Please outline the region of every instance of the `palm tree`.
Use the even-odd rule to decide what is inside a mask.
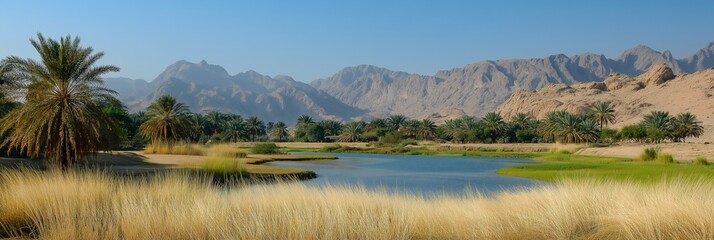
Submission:
[[[324,130],[325,136],[335,136],[341,133],[342,123],[337,121],[331,120],[324,120],[318,123]]]
[[[595,118],[601,129],[609,124],[613,124],[616,120],[615,115],[615,111],[611,105],[610,106],[610,102],[598,102],[593,105],[593,106],[591,110]]]
[[[501,136],[505,125],[503,119],[500,115],[500,114],[493,112],[489,112],[491,113],[487,113],[485,117],[481,121],[484,127],[488,129],[492,129],[493,131],[491,137],[494,142],[500,136]]]
[[[308,115],[302,115],[298,117],[297,120],[296,128],[301,129],[305,127],[310,124],[314,124],[315,123],[313,119]]]
[[[117,67],[109,65],[94,66],[105,55],[101,52],[93,53],[93,48],[80,46],[80,38],[68,36],[58,40],[46,39],[39,32],[36,39],[29,40],[40,56],[40,61],[12,56],[5,59],[7,83],[4,95],[11,98],[23,98],[25,103],[12,110],[0,120],[0,135],[7,136],[0,146],[18,149],[32,157],[39,157],[43,152],[46,159],[64,169],[99,150],[107,150],[111,143],[117,139],[117,122],[107,116],[99,103],[113,99],[114,92],[103,87],[102,74],[120,71]]]
[[[700,137],[703,133],[703,126],[701,126],[701,122],[697,120],[695,115],[694,115],[689,112],[685,112],[687,113],[682,113],[671,119],[672,124],[673,134],[677,139],[678,141],[680,137],[682,142],[686,142],[686,137]]]
[[[389,128],[389,124],[387,120],[382,118],[374,118],[376,119],[372,119],[366,127],[367,132],[368,131],[372,131],[378,129],[384,129]]]
[[[261,120],[255,116],[250,116],[246,121],[246,128],[251,138],[251,142],[255,142],[255,137],[258,135],[262,135],[265,131],[265,126],[262,120]]]
[[[521,129],[525,129],[529,125],[531,120],[533,120],[527,114],[519,112],[511,118],[511,123]]]
[[[234,117],[234,118],[228,121],[224,124],[222,125],[225,125],[224,134],[223,132],[224,138],[225,138],[235,142],[237,142],[241,139],[244,139],[248,132],[247,125],[245,121],[243,121],[243,119],[239,117]]]
[[[403,124],[407,121],[407,118],[403,115],[392,115],[387,118],[387,120],[389,127],[394,131],[398,131]]]
[[[464,143],[465,131],[463,127],[464,125],[462,119],[450,119],[445,121],[444,126],[444,131],[447,136],[451,137],[451,140],[456,143]]]
[[[420,127],[420,121],[416,120],[407,120],[403,125],[400,131],[405,137],[416,137]]]
[[[151,139],[153,145],[165,143],[170,145],[175,141],[182,139],[190,134],[191,128],[190,114],[188,106],[182,103],[178,103],[174,97],[164,95],[159,98],[147,108],[147,112],[145,116],[145,121],[140,127],[140,134]]]
[[[355,142],[359,141],[362,137],[362,135],[365,131],[366,123],[361,121],[357,121],[359,122],[352,122],[345,124],[345,125],[342,129],[341,141]]]
[[[190,141],[194,142],[198,142],[203,134],[204,134],[204,128],[206,124],[206,120],[204,116],[200,114],[196,113],[194,113],[189,115],[190,123],[190,130],[189,137]]]
[[[651,113],[643,117],[643,125],[647,128],[654,128],[659,130],[663,132],[669,132],[671,125],[671,119],[668,112],[660,111],[652,111]]]
[[[281,121],[279,121],[273,125],[273,127],[271,131],[271,134],[273,138],[277,138],[280,142],[281,141],[288,136],[288,131],[287,127],[285,123]]]
[[[419,139],[426,140],[430,139],[434,137],[436,133],[436,126],[433,121],[432,121],[428,119],[423,119],[423,120],[419,122],[419,126],[417,131],[416,136]]]
[[[496,130],[500,130],[503,126],[504,122],[503,123],[503,119],[498,113],[492,112],[490,112],[486,114],[486,115],[482,120],[484,127],[491,128]]]

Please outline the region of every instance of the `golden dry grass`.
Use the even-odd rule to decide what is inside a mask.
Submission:
[[[197,144],[193,144],[182,142],[170,145],[165,144],[155,145],[150,144],[145,147],[144,152],[146,154],[161,154],[184,155],[205,155],[205,148],[201,145]]]
[[[461,197],[445,196],[429,198],[367,190],[359,187],[336,187],[314,188],[297,183],[244,186],[230,191],[177,173],[140,180],[121,179],[96,172],[44,172],[22,170],[0,172],[0,223],[12,233],[26,237],[48,239],[475,239],[714,239],[714,181],[702,179],[670,179],[649,185],[602,181],[573,181],[498,194],[492,197],[474,195]]]
[[[165,144],[159,145],[147,145],[144,150],[144,154],[158,154],[181,155],[195,155],[199,156],[222,157],[241,158],[247,156],[246,152],[231,144],[217,144],[205,146],[205,145],[180,142],[170,146]]]

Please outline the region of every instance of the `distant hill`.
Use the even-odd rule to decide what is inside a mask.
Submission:
[[[287,76],[277,76],[273,78],[250,71],[230,76],[225,69],[217,65],[212,65],[205,62],[195,63],[184,61],[178,61],[168,67],[147,86],[148,93],[143,89],[125,86],[125,84],[142,85],[140,80],[131,81],[124,79],[107,79],[107,86],[118,91],[119,95],[132,111],[144,110],[149,104],[162,95],[171,95],[175,97],[181,102],[185,103],[195,112],[205,112],[213,110],[236,113],[245,116],[257,116],[266,121],[283,121],[287,123],[294,123],[299,115],[307,114],[317,119],[349,120],[365,118],[365,111],[346,105],[323,91],[318,90],[304,83],[295,81]],[[141,97],[132,99],[132,96],[141,96]]]
[[[393,71],[376,66],[364,65],[345,68],[331,77],[315,80],[310,84],[314,87],[325,91],[347,104],[368,110],[378,116],[384,116],[390,113],[402,114],[412,117],[427,115],[454,108],[462,109],[467,115],[481,116],[494,110],[510,96],[513,91],[521,89],[534,90],[550,84],[574,84],[582,82],[598,82],[603,80],[610,74],[616,72],[632,75],[639,75],[657,63],[663,63],[672,68],[676,74],[714,67],[714,41],[688,58],[674,59],[669,51],[662,53],[642,45],[627,50],[617,59],[608,59],[603,55],[588,53],[572,56],[560,54],[536,59],[515,59],[477,62],[460,68],[440,71],[433,76],[425,76]]]
[[[625,125],[640,122],[643,116],[653,111],[668,111],[673,115],[685,112],[690,112],[696,115],[705,128],[704,135],[698,139],[688,139],[688,141],[709,142],[714,141],[714,69],[708,69],[689,74],[680,74],[675,76],[673,69],[663,63],[652,66],[650,70],[636,77],[632,77],[622,74],[610,74],[603,83],[584,83],[572,85],[558,84],[546,86],[536,91],[521,90],[517,91],[496,110],[507,119],[519,112],[523,112],[537,118],[543,118],[548,112],[562,110],[578,113],[587,112],[596,101],[610,102],[615,110],[616,122],[612,127],[620,128]]]

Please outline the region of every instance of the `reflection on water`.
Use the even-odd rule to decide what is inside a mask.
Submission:
[[[317,178],[305,181],[306,185],[317,186],[322,186],[328,183],[332,185],[362,185],[368,188],[384,188],[393,191],[420,193],[427,195],[445,193],[459,195],[473,190],[485,193],[522,187],[532,186],[540,183],[533,180],[498,175],[494,172],[499,168],[533,162],[527,159],[479,157],[441,156],[417,156],[347,153],[336,153],[338,160],[324,160],[293,162],[271,162],[266,164],[275,166],[296,167],[312,170],[318,174]]]

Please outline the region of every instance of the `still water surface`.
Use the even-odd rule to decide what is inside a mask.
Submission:
[[[509,158],[477,157],[447,156],[428,156],[394,155],[351,153],[336,153],[338,160],[321,160],[294,162],[282,161],[266,163],[273,166],[296,167],[311,170],[317,173],[317,178],[305,181],[307,185],[315,186],[334,185],[360,185],[370,188],[385,188],[391,191],[408,192],[428,195],[445,193],[453,195],[460,195],[473,190],[488,194],[497,191],[532,186],[543,183],[533,180],[499,175],[495,172],[498,168],[535,162],[527,159]]]

